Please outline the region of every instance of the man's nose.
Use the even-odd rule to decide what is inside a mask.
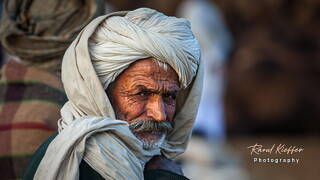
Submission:
[[[166,121],[167,119],[167,117],[165,109],[165,105],[161,96],[162,95],[155,95],[151,97],[150,98],[147,103],[146,108],[147,116],[155,120],[160,122],[162,121]]]

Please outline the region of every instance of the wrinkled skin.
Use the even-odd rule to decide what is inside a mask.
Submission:
[[[166,70],[149,57],[145,59],[139,60],[129,66],[126,70],[121,73],[108,89],[107,93],[111,98],[112,105],[115,110],[117,118],[128,122],[129,123],[139,120],[152,120],[158,122],[172,122],[176,108],[176,98],[180,89],[179,86],[179,78],[175,71],[168,65]],[[162,156],[156,156],[149,161],[146,166],[146,169],[162,169],[171,171],[182,175],[182,171],[179,165],[172,161]],[[159,135],[148,132],[143,132],[135,135],[139,138],[148,141],[154,141],[160,138]]]
[[[111,93],[113,104],[118,111],[117,117],[129,122],[137,120],[143,120],[152,119],[159,122],[164,121],[172,121],[175,112],[176,104],[175,100],[179,89],[178,75],[169,65],[167,71],[166,71],[151,59],[147,57],[147,59],[138,60],[121,73],[115,81],[112,88]]]

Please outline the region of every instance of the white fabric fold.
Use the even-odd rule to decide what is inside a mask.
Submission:
[[[102,176],[106,179],[135,179],[143,179],[143,175],[141,173],[144,167],[144,163],[156,154],[160,154],[159,150],[145,151],[141,148],[142,144],[130,131],[128,127],[128,123],[124,121],[107,118],[90,116],[85,116],[73,120],[59,132],[59,134],[50,145],[46,153],[53,157],[41,162],[45,164],[42,169],[38,169],[34,179],[79,179],[79,173],[78,169],[82,158]],[[71,118],[69,103],[62,108],[62,114]],[[130,142],[130,144],[123,144],[126,142]],[[110,171],[110,169],[117,169],[116,170]],[[99,157],[95,155],[99,153]]]
[[[95,60],[91,60],[88,45],[89,39],[94,33],[99,25],[110,18],[115,17],[123,17],[130,13],[133,16],[135,12],[140,18],[141,12],[157,16],[152,18],[159,18],[158,23],[162,23],[162,18],[163,14],[153,14],[157,12],[148,8],[144,8],[129,12],[118,12],[99,17],[94,20],[84,28],[67,50],[64,56],[62,66],[62,79],[67,96],[69,100],[62,108],[61,113],[62,118],[59,121],[59,133],[56,137],[50,144],[35,174],[34,179],[66,179],[68,180],[79,179],[79,164],[83,159],[96,171],[105,179],[143,179],[143,171],[145,163],[154,155],[162,154],[171,159],[184,152],[190,137],[200,98],[202,85],[202,65],[200,62],[200,54],[196,55],[187,54],[193,51],[183,50],[187,47],[174,47],[172,44],[166,48],[174,48],[181,49],[180,53],[186,53],[179,58],[170,60],[176,71],[180,78],[180,84],[183,78],[188,82],[189,86],[182,90],[180,94],[177,98],[177,103],[176,114],[173,120],[173,125],[174,129],[168,134],[165,141],[160,149],[148,150],[143,149],[142,143],[132,134],[128,127],[128,123],[122,120],[117,120],[112,107],[101,82],[96,67],[93,65]],[[189,73],[181,73],[180,69],[189,69]],[[157,44],[150,43],[149,46],[157,46]],[[130,56],[135,54],[128,50]],[[185,29],[189,33],[190,35],[191,29]],[[113,47],[108,47],[111,53]],[[198,68],[188,67],[197,65]],[[136,60],[141,59],[138,55]],[[195,72],[191,73],[192,68]],[[166,57],[163,53],[161,56]],[[117,41],[116,37],[113,41]]]
[[[191,30],[190,23],[185,19],[166,16],[154,10],[142,8],[137,10],[128,12],[125,16],[114,16],[103,22],[99,26],[96,31],[91,37],[89,41],[89,49],[94,66],[105,89],[115,78],[119,74],[133,62],[139,59],[150,57],[162,62],[169,64],[178,74],[181,87],[186,88],[191,82],[196,73],[199,63],[200,51],[198,42],[193,35]]]

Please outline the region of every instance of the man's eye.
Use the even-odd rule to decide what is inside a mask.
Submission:
[[[144,91],[142,91],[136,94],[136,95],[144,97],[149,95],[151,93]]]
[[[163,96],[165,99],[174,100],[176,99],[176,95],[174,94],[164,94]]]

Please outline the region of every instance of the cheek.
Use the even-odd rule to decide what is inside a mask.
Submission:
[[[124,97],[118,102],[122,102],[118,105],[120,113],[124,115],[125,120],[128,121],[135,119],[135,118],[143,113],[145,105],[145,103],[144,101],[140,101],[130,97]]]
[[[166,108],[166,110],[167,116],[169,121],[172,121],[175,114],[176,107],[175,103],[173,104],[167,104],[165,108]]]

